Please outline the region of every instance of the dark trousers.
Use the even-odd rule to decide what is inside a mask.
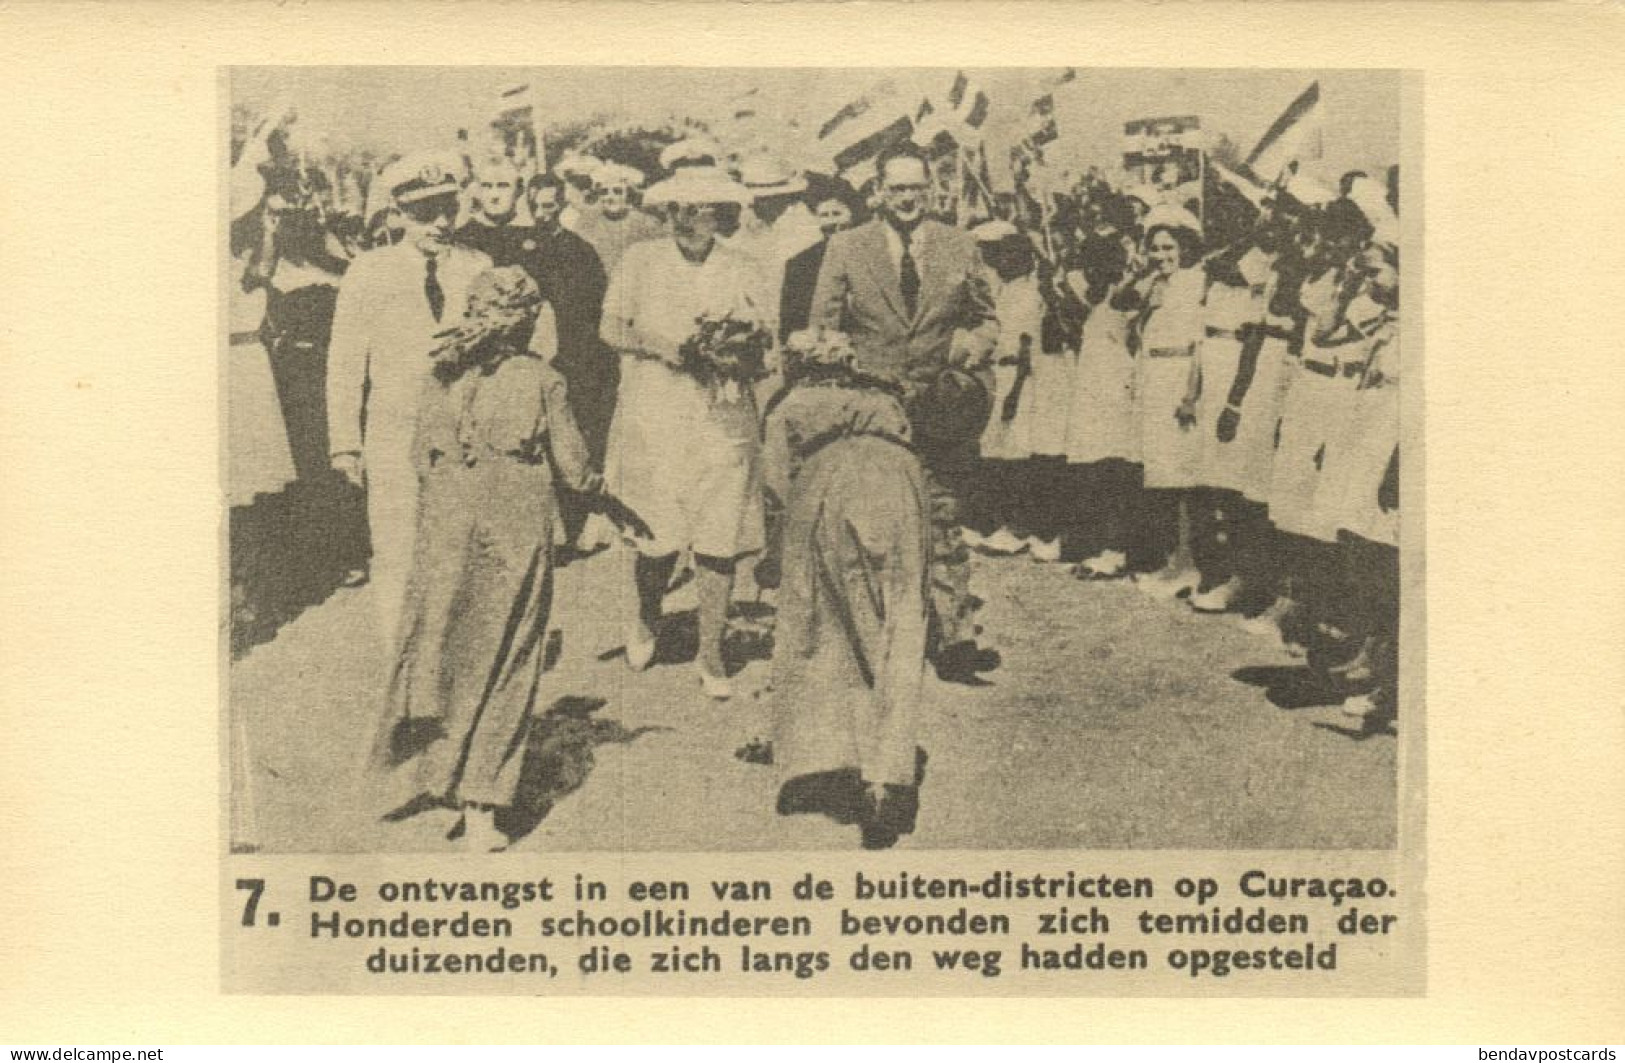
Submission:
[[[932,550],[930,580],[934,635],[932,646],[936,650],[975,638],[972,617],[978,604],[969,591],[969,556],[960,531],[966,499],[973,490],[979,462],[977,440],[960,443],[922,447],[917,450],[923,467],[930,521]]]
[[[329,471],[329,442],[326,405],[327,350],[325,344],[280,339],[271,342],[268,350],[270,366],[296,476],[300,481],[317,481]]]

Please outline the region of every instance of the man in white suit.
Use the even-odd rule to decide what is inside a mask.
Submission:
[[[435,334],[462,319],[470,282],[493,263],[484,253],[450,243],[450,229],[458,201],[457,163],[434,155],[404,158],[376,179],[387,183],[408,227],[402,242],[366,252],[354,261],[339,287],[328,362],[328,418],[332,466],[366,492],[372,548],[370,579],[379,628],[386,649],[393,649],[413,554],[417,503],[417,474],[410,457],[420,394],[429,376]]]

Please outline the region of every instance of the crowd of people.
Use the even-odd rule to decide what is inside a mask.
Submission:
[[[1295,173],[1261,192],[1256,219],[1211,247],[1197,210],[1097,180],[1080,189],[1070,210],[946,217],[928,155],[907,141],[886,149],[864,189],[757,158],[732,161],[700,136],[671,143],[656,174],[575,154],[538,173],[507,158],[405,157],[372,178],[387,195],[337,197],[297,166],[264,163],[265,197],[251,216],[244,285],[266,289],[265,339],[298,475],[363,499],[370,550],[350,581],[368,583],[392,669],[376,760],[408,778],[412,799],[392,814],[449,807],[461,812],[456,832],[475,850],[502,848],[501,812],[513,802],[526,730],[543,681],[555,564],[607,549],[617,552],[625,665],[638,672],[656,662],[667,592],[689,570],[698,600],[697,687],[712,700],[732,695],[725,636],[739,577],[773,592],[775,729],[769,754],[783,774],[780,812],[821,812],[858,826],[866,847],[886,847],[913,828],[920,780],[916,749],[927,674],[961,682],[1000,665],[969,585],[969,552],[1027,556],[1065,578],[1132,581],[1143,592],[1284,640],[1343,697],[1344,711],[1375,732],[1397,717],[1399,366],[1397,176],[1347,175],[1336,192]],[[381,204],[371,217],[335,208],[341,198]]]

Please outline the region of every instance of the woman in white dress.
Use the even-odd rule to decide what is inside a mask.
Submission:
[[[1136,392],[1140,450],[1149,497],[1143,534],[1154,543],[1165,542],[1171,531],[1174,543],[1162,568],[1137,582],[1150,595],[1170,598],[1195,591],[1200,580],[1192,545],[1192,489],[1200,485],[1201,440],[1195,429],[1195,411],[1200,382],[1196,352],[1202,329],[1205,274],[1195,266],[1200,255],[1200,222],[1181,208],[1158,207],[1146,216],[1145,251],[1151,272],[1127,291],[1118,305],[1137,310],[1131,337],[1137,360]]]
[[[1018,554],[1030,545],[1025,535],[1032,508],[1029,460],[1034,455],[1033,440],[1040,340],[1045,307],[1034,269],[1034,253],[1029,239],[1007,221],[993,219],[974,230],[993,290],[999,337],[993,356],[994,389],[991,415],[981,437],[976,501],[963,533],[971,546],[996,554]]]
[[[1369,731],[1395,717],[1399,588],[1398,539],[1398,489],[1400,352],[1397,249],[1374,247],[1364,257],[1367,290],[1351,305],[1344,328],[1357,339],[1359,354],[1343,364],[1347,412],[1340,435],[1329,443],[1314,504],[1317,523],[1336,532],[1343,567],[1333,621],[1348,634],[1351,653],[1332,673],[1347,694],[1343,711],[1362,720]]]
[[[622,353],[622,379],[608,445],[606,480],[609,491],[632,511],[624,613],[627,664],[640,671],[653,661],[663,596],[682,551],[693,552],[699,601],[697,666],[705,693],[720,700],[731,693],[721,652],[736,562],[764,545],[757,406],[750,389],[703,384],[678,369],[679,348],[695,331],[699,316],[729,314],[763,324],[768,316],[753,298],[759,287],[752,262],[728,248],[717,237],[750,199],[748,191],[714,167],[684,167],[646,193],[644,202],[666,208],[672,236],[631,246],[613,274],[606,295],[601,333],[605,341]]]
[[[1135,399],[1136,362],[1128,344],[1133,312],[1114,305],[1131,280],[1129,247],[1115,230],[1091,234],[1081,249],[1081,270],[1070,273],[1069,283],[1089,308],[1083,327],[1065,438],[1065,453],[1079,487],[1088,547],[1096,552],[1079,564],[1075,574],[1081,579],[1109,579],[1127,575],[1131,526],[1142,486],[1139,462],[1139,429]]]

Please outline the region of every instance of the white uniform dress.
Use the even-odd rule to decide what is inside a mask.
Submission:
[[[1138,463],[1140,454],[1135,391],[1137,363],[1129,350],[1128,336],[1132,313],[1113,309],[1107,300],[1093,307],[1084,323],[1068,415],[1065,450],[1069,463],[1088,464],[1114,458]]]
[[[1237,487],[1248,500],[1265,505],[1269,500],[1282,406],[1296,370],[1297,360],[1291,352],[1294,323],[1292,319],[1272,314],[1269,309],[1279,284],[1279,274],[1272,274],[1260,298],[1259,311],[1254,327],[1262,330],[1263,335],[1253,377],[1243,402],[1234,446],[1237,450]]]
[[[436,333],[462,320],[471,281],[493,263],[484,253],[452,244],[437,253],[436,279],[446,299],[438,322],[431,312],[427,294],[427,257],[411,241],[366,252],[353,261],[339,287],[329,351],[327,399],[331,452],[361,452],[364,461],[372,552],[369,583],[385,645],[394,648],[412,560],[417,521],[418,475],[411,456],[420,398],[430,374]]]
[[[1195,428],[1180,424],[1175,414],[1188,392],[1197,343],[1202,334],[1204,273],[1198,269],[1179,269],[1169,278],[1152,281],[1138,346],[1136,389],[1141,451],[1146,488],[1188,488],[1200,485],[1201,441]]]
[[[1397,320],[1385,315],[1372,331],[1364,368],[1354,380],[1354,394],[1348,399],[1350,409],[1342,437],[1329,446],[1316,496],[1316,521],[1334,531],[1345,531],[1377,543],[1398,546],[1398,508],[1384,510],[1378,502],[1379,490],[1399,445],[1400,407],[1400,346]]]
[[[1280,434],[1273,467],[1269,503],[1269,517],[1280,530],[1326,541],[1336,541],[1335,530],[1316,517],[1315,498],[1329,445],[1339,439],[1350,412],[1351,389],[1343,376],[1343,365],[1352,359],[1363,361],[1363,345],[1352,345],[1333,340],[1324,345],[1316,341],[1316,334],[1332,325],[1339,279],[1337,271],[1329,271],[1315,281],[1306,283],[1301,297],[1308,316],[1302,353],[1282,405]]]
[[[633,536],[633,545],[650,556],[662,556],[690,548],[699,555],[730,559],[762,548],[764,540],[758,415],[750,388],[708,388],[674,368],[679,346],[695,332],[697,317],[728,313],[762,322],[763,314],[754,301],[753,263],[719,242],[701,264],[686,259],[672,239],[664,238],[631,246],[612,275],[605,300],[601,334],[607,343],[624,353],[616,410],[609,434],[605,471],[608,489],[650,527],[652,537]]]
[[[1202,437],[1202,486],[1240,491],[1246,483],[1246,450],[1241,447],[1240,420],[1235,435],[1227,442],[1219,438],[1219,418],[1230,400],[1230,389],[1241,361],[1244,326],[1259,319],[1259,301],[1264,293],[1263,283],[1253,288],[1213,283],[1207,286],[1206,314],[1202,315],[1202,339],[1199,354],[1202,364],[1202,395],[1196,406],[1196,429]]]
[[[994,353],[994,388],[992,414],[981,436],[980,453],[985,459],[1016,460],[1028,458],[1035,453],[1032,437],[1036,394],[1040,382],[1038,373],[1040,333],[1044,309],[1035,276],[1029,274],[1001,285],[995,293],[995,315],[999,323],[999,334]],[[1010,421],[1003,418],[1004,406],[1019,377],[1019,357],[1023,336],[1027,336],[1034,372],[1024,383],[1014,416]]]

